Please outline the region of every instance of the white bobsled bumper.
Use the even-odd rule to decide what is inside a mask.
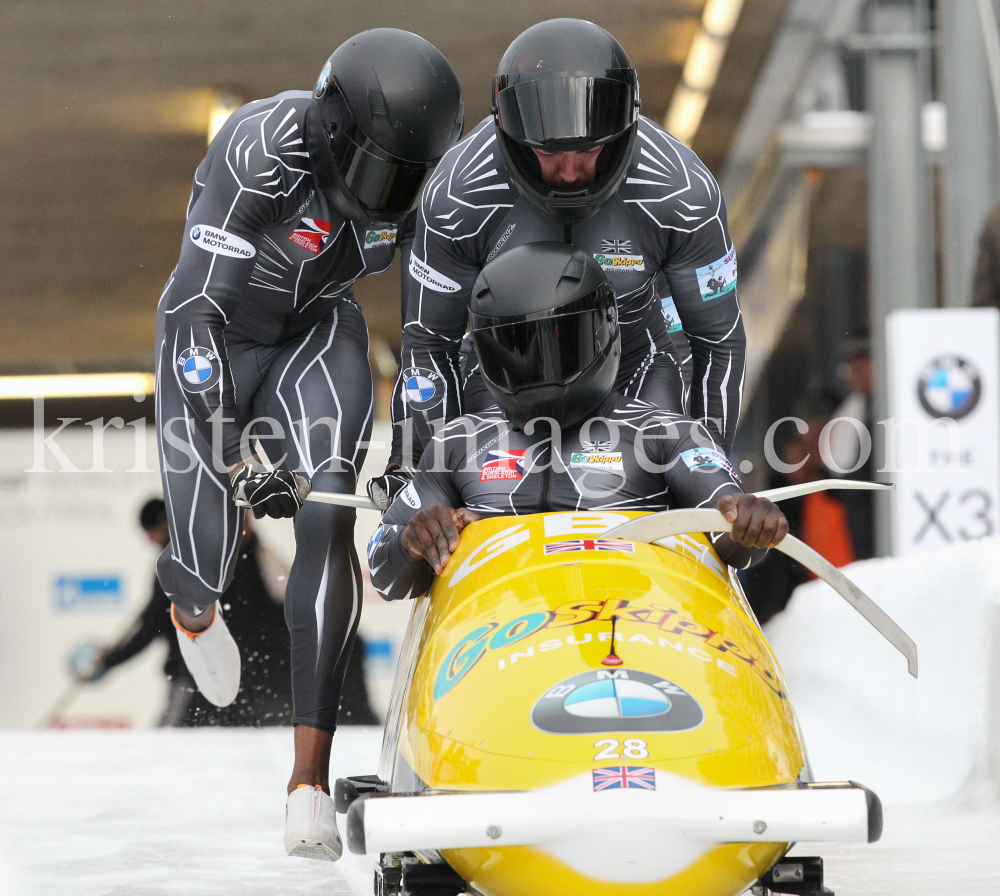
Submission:
[[[703,846],[733,842],[855,841],[874,842],[881,834],[881,808],[877,795],[855,783],[817,784],[750,790],[731,790],[706,787],[657,770],[654,791],[633,787],[595,791],[589,774],[543,790],[527,792],[383,796],[358,799],[348,809],[347,842],[353,852],[394,852],[498,846],[537,846],[557,853],[559,844],[585,841],[612,828],[652,842],[684,840]]]

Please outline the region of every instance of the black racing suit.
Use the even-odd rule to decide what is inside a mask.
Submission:
[[[745,337],[736,292],[736,255],[728,233],[724,203],[717,183],[695,154],[648,119],[640,118],[631,164],[617,194],[592,216],[569,227],[547,217],[517,192],[498,151],[493,120],[489,117],[446,154],[423,191],[411,255],[408,260],[401,371],[393,401],[394,432],[392,462],[411,464],[427,442],[434,421],[480,410],[493,403],[483,385],[474,352],[465,366],[465,385],[458,353],[466,327],[472,286],[485,263],[510,247],[543,240],[566,241],[596,257],[610,278],[617,294],[622,338],[622,359],[615,389],[669,410],[682,411],[689,402],[691,416],[704,420],[726,452],[731,448],[740,412],[745,364]],[[682,327],[692,348],[693,376],[689,400],[683,393],[683,384],[670,333]]]
[[[353,223],[338,213],[314,178],[306,133],[311,93],[294,90],[248,104],[233,114],[214,140],[195,175],[179,261],[160,299],[157,321],[157,421],[171,544],[158,561],[158,576],[171,600],[188,613],[197,613],[218,599],[232,577],[244,512],[234,506],[227,467],[251,452],[243,430],[255,418],[271,418],[257,427],[270,460],[308,476],[317,490],[353,493],[371,429],[372,392],[367,329],[350,287],[357,278],[388,268],[398,242],[412,231],[412,221],[400,229]],[[295,517],[296,554],[287,589],[285,615],[291,635],[294,723],[334,731],[339,695],[361,612],[361,571],[353,544],[354,509],[308,502]]]
[[[439,502],[454,508],[465,507],[484,517],[557,511],[663,511],[674,507],[714,507],[721,495],[743,491],[734,470],[702,424],[690,418],[660,410],[647,403],[613,393],[584,426],[552,435],[546,428],[529,435],[509,423],[495,406],[479,415],[462,416],[441,429],[424,452],[413,479],[394,501],[369,543],[368,555],[372,584],[385,599],[399,599],[424,592],[434,572],[424,560],[413,558],[401,543],[401,533],[415,512]],[[745,549],[726,538],[716,544],[728,563],[745,566],[757,561],[765,552]]]

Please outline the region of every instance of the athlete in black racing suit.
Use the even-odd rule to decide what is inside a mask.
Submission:
[[[748,566],[787,534],[787,524],[778,508],[766,499],[744,494],[734,470],[701,422],[622,395],[611,388],[619,369],[620,339],[615,295],[599,264],[588,254],[559,243],[538,243],[513,249],[486,266],[475,284],[470,329],[481,358],[483,379],[497,404],[486,412],[459,417],[434,435],[411,482],[398,494],[369,543],[368,553],[373,585],[388,600],[423,592],[433,572],[440,573],[457,546],[461,527],[483,516],[561,511],[665,510],[674,507],[716,506],[733,525],[733,533],[716,538],[716,551],[730,565]]]
[[[394,436],[391,463],[409,465],[419,458],[435,420],[482,409],[491,402],[480,380],[474,353],[468,360],[464,384],[459,349],[465,332],[472,286],[485,263],[519,245],[546,240],[563,240],[597,258],[615,288],[621,321],[622,359],[615,387],[624,394],[672,411],[684,410],[683,384],[669,331],[684,326],[693,357],[690,415],[704,420],[725,451],[731,447],[740,412],[745,358],[745,339],[736,290],[736,259],[719,186],[695,154],[649,119],[638,116],[638,84],[625,52],[611,36],[591,23],[564,18],[535,25],[515,40],[504,56],[494,90],[494,116],[483,121],[446,155],[424,189],[410,257],[401,369],[393,404]],[[603,109],[619,110],[617,119],[562,122],[559,112],[575,107],[595,109],[603,96]],[[542,121],[538,134],[529,125]]]
[[[432,517],[419,520],[411,544],[419,545],[421,534],[434,526],[430,544],[452,521],[444,514],[436,527],[434,505],[467,511],[458,517],[457,533],[465,523],[487,516],[564,511],[659,511],[681,507],[715,507],[725,495],[746,498],[731,465],[701,424],[685,416],[663,411],[641,401],[612,393],[594,412],[587,432],[579,426],[561,430],[561,440],[555,443],[543,426],[530,435],[512,425],[495,405],[483,413],[459,417],[431,439],[412,480],[394,501],[369,543],[368,558],[373,586],[386,599],[400,599],[423,593],[457,547],[457,539],[439,553],[442,563],[434,570],[426,552],[413,553],[405,543],[404,532],[421,510]],[[735,550],[740,545],[715,545],[721,556],[732,565],[746,566],[760,558],[762,551]]]
[[[310,786],[321,805],[301,809],[323,828],[285,838],[293,854],[336,859],[342,849],[327,794],[330,741],[336,725],[340,693],[361,612],[362,575],[353,542],[354,509],[303,501],[308,488],[354,494],[373,419],[367,328],[351,290],[355,279],[387,269],[398,245],[412,238],[413,208],[425,175],[462,133],[462,100],[457,78],[445,58],[421,37],[393,29],[376,29],[351,38],[330,57],[314,92],[291,91],[251,103],[234,113],[214,139],[194,178],[180,259],[160,299],[157,322],[157,419],[171,543],[158,560],[158,577],[172,602],[184,658],[206,697],[221,706],[234,699],[240,668],[217,623],[216,601],[232,579],[245,506],[259,516],[295,516],[296,553],[286,590],[285,615],[291,634],[296,760],[288,790]],[[258,465],[250,435],[259,435],[275,470]]]

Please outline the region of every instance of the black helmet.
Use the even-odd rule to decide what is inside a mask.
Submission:
[[[396,29],[382,28],[365,31],[346,41],[332,54],[320,74],[306,119],[310,154],[318,181],[339,212],[354,220],[399,221],[415,204],[426,175],[460,136],[464,120],[462,93],[457,76],[444,56],[431,44],[415,34]]]
[[[485,266],[474,284],[470,306],[470,327],[486,385],[509,420],[522,427],[534,417],[550,417],[566,428],[575,425],[596,408],[612,389],[620,361],[620,340],[615,292],[594,257],[563,243],[541,242],[514,247]]]
[[[638,77],[621,45],[605,29],[583,20],[565,18],[546,21],[533,26],[516,38],[503,56],[493,86],[493,113],[500,149],[512,179],[522,195],[547,214],[569,223],[586,218],[599,208],[615,193],[628,167],[638,125],[639,93]],[[554,152],[587,150],[603,146],[597,162],[597,179],[584,189],[564,192],[540,180],[541,168],[531,148]]]

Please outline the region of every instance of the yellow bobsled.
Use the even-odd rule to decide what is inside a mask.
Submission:
[[[466,887],[488,896],[735,896],[762,879],[796,840],[874,841],[882,828],[875,794],[854,783],[814,784],[781,671],[733,574],[718,558],[701,530],[729,528],[715,511],[681,511],[662,514],[579,512],[485,519],[464,530],[459,550],[425,597],[416,600],[400,658],[378,776],[338,781],[337,808],[348,811],[347,838],[350,849],[383,854],[375,878],[381,893],[444,894]],[[808,862],[779,865],[764,881],[780,891],[781,869],[805,894],[816,871]]]

